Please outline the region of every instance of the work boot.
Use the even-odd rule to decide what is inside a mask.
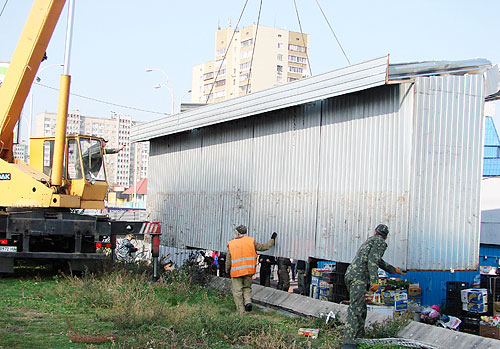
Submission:
[[[252,311],[252,305],[253,304],[249,303],[245,305],[245,311],[249,312]]]

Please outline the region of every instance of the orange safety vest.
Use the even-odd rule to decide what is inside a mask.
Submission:
[[[230,277],[239,277],[247,275],[252,275],[256,273],[257,260],[258,256],[255,250],[254,239],[247,236],[243,236],[243,237],[231,240],[228,244],[229,251],[231,256],[231,264]]]

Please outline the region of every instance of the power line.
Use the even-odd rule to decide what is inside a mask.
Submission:
[[[168,113],[154,111],[138,108],[122,105],[97,99],[73,93],[70,93],[70,95],[81,98],[100,103],[114,106],[132,110],[143,112],[160,115],[171,115]],[[44,87],[52,90],[59,91],[59,89],[46,85],[38,83],[35,83],[36,85]]]
[[[227,53],[229,50],[233,41],[233,39],[237,30],[238,30],[239,24],[243,15],[248,2],[248,0],[246,0],[236,25],[226,51],[224,54],[223,58],[217,71],[217,73],[212,84],[211,89],[207,97],[206,103],[208,103],[210,96],[211,96],[216,82],[223,64],[226,58]]]
[[[296,2],[296,0],[294,0],[294,4],[297,17],[300,31],[301,33],[304,46],[307,60],[309,68],[309,72],[311,76],[312,74],[312,70],[307,50],[306,45],[304,34],[302,28],[298,10]]]
[[[250,64],[248,76],[248,82],[246,86],[246,89],[245,94],[248,94],[248,92],[251,80],[251,75],[253,62],[256,45],[257,37],[259,26],[261,14],[261,12],[263,0],[261,0],[259,9],[257,22],[255,35],[254,42]]]
[[[316,0],[316,2],[321,12],[329,27],[334,37],[342,51],[349,65],[351,65],[351,63],[344,50],[332,27],[329,22],[318,1],[319,0]]]

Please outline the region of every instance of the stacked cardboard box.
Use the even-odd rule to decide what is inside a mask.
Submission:
[[[384,302],[387,305],[394,305],[395,311],[403,311],[407,310],[408,304],[408,294],[407,290],[388,290],[390,291],[385,291],[382,293]]]
[[[317,299],[330,301],[339,302],[348,298],[347,290],[344,279],[345,268],[343,268],[344,263],[337,263],[334,269],[332,264],[324,264],[325,269],[315,268],[311,269],[311,277],[310,296]]]
[[[411,304],[417,306],[422,306],[421,290],[420,286],[417,282],[416,284],[410,284],[408,290],[408,304]]]
[[[461,290],[462,309],[469,312],[476,313],[484,313],[488,312],[488,293],[486,289],[471,289],[467,289]]]

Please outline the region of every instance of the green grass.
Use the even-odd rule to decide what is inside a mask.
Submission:
[[[324,324],[324,320],[307,318],[291,318],[273,311],[263,311],[256,309],[250,314],[240,315],[236,312],[232,297],[192,282],[191,274],[185,270],[171,272],[162,276],[158,282],[151,284],[149,274],[127,267],[97,275],[44,277],[33,276],[23,277],[11,277],[0,279],[1,296],[0,301],[0,348],[25,348],[40,347],[63,348],[109,347],[118,348],[328,348],[334,348],[340,345],[344,327],[338,323]],[[314,340],[299,336],[296,331],[301,327],[320,328],[320,336]]]

